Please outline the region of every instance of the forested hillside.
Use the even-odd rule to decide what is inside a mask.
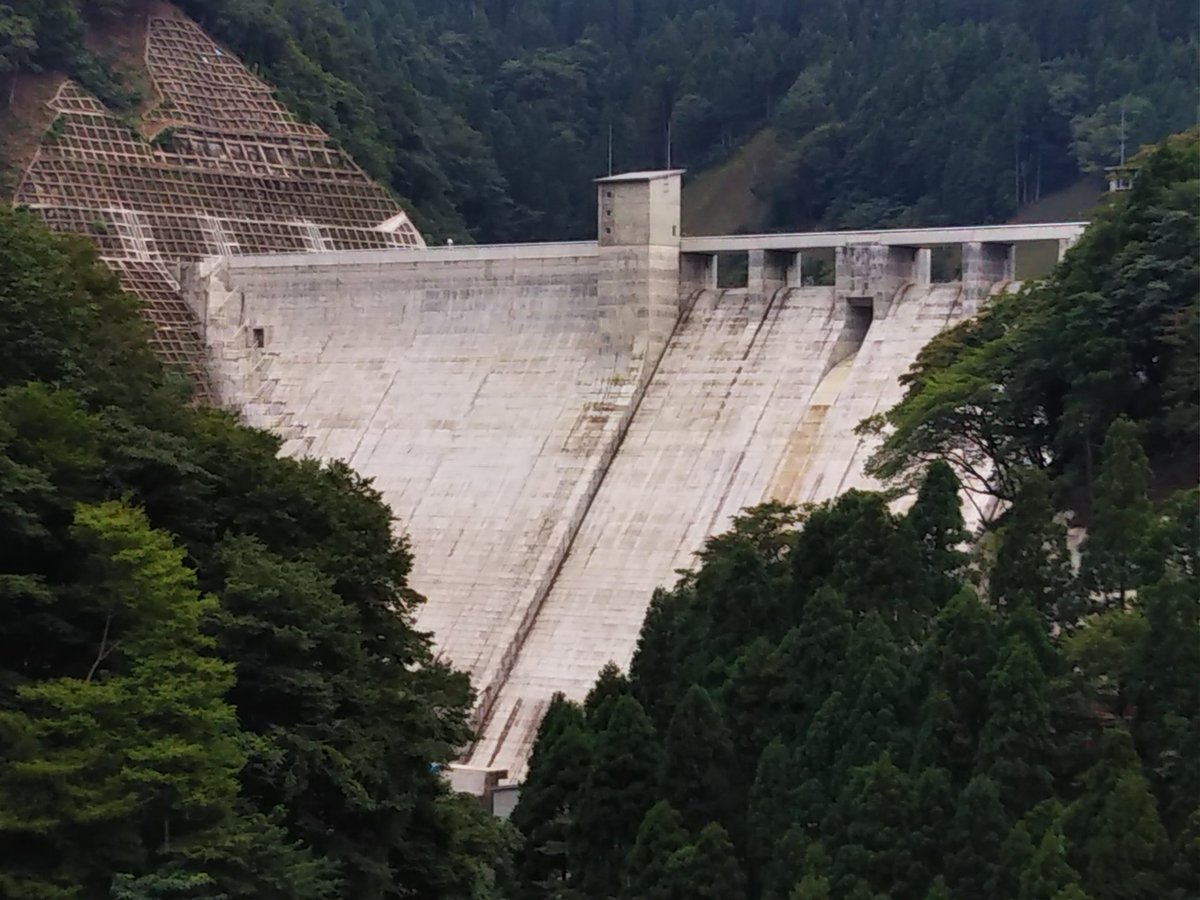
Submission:
[[[518,897],[641,900],[1184,900],[1200,896],[1200,520],[1196,486],[1197,352],[1200,140],[1190,134],[1143,156],[1133,192],[1115,201],[1046,284],[995,304],[987,314],[931,345],[911,378],[909,397],[886,417],[897,427],[878,465],[919,490],[907,515],[891,514],[884,495],[851,491],[832,503],[799,511],[773,505],[745,512],[730,532],[709,540],[695,570],[653,598],[628,675],[608,667],[582,706],[557,698],[541,727],[513,822],[524,836],[517,854]],[[968,550],[954,465],[991,478],[989,488],[1012,502],[999,525]],[[1058,501],[1086,498],[1088,532],[1074,563]],[[1152,486],[1182,449],[1187,464],[1172,476],[1192,487],[1166,495]]]
[[[1118,158],[1122,115],[1131,147],[1194,123],[1194,66],[1200,10],[1187,0],[856,0],[801,4],[783,0],[179,0],[179,5],[275,84],[286,102],[336,136],[368,170],[407,200],[430,235],[499,240],[587,238],[594,227],[591,177],[607,172],[610,134],[614,167],[625,169],[665,165],[669,131],[672,162],[698,169],[718,161],[769,123],[780,142],[785,162],[760,175],[754,189],[769,198],[772,222],[788,228],[991,221]],[[9,0],[0,6],[0,71],[46,67],[75,71],[112,96],[121,92],[104,73],[103,59],[84,52],[76,0]],[[89,18],[107,23],[144,13],[147,0],[106,0],[85,5]]]
[[[372,489],[344,465],[279,459],[276,437],[239,426],[229,415],[186,405],[186,389],[165,372],[148,348],[141,316],[84,239],[53,236],[30,215],[0,208],[0,698],[0,896],[10,900],[65,898],[128,900],[282,900],[497,897],[508,854],[506,831],[471,798],[452,795],[437,772],[468,738],[466,718],[473,697],[466,677],[433,660],[427,635],[414,631],[409,613],[422,600],[407,587],[409,549],[391,535],[391,513]]]

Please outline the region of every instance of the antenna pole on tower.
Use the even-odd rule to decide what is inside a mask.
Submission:
[[[610,123],[608,131],[608,174],[611,178],[613,174],[613,125]]]
[[[1124,104],[1122,102],[1121,111],[1120,140],[1120,165],[1123,167],[1126,163],[1126,112]]]
[[[666,167],[668,170],[672,168],[671,124],[670,117],[669,116],[666,125]]]

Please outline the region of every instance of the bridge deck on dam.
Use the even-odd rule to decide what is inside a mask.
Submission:
[[[604,183],[599,243],[377,251],[209,259],[186,272],[189,299],[203,323],[214,388],[248,420],[283,435],[285,452],[345,459],[380,489],[415,551],[412,586],[428,597],[416,624],[433,632],[438,651],[471,674],[480,695],[477,736],[463,771],[504,769],[513,780],[522,777],[536,726],[555,691],[581,700],[606,661],[628,666],[652,591],[671,584],[708,537],[726,529],[739,510],[770,499],[794,503],[825,500],[853,487],[874,487],[862,470],[875,439],[854,434],[855,425],[901,397],[900,377],[932,336],[969,315],[986,294],[1012,278],[1011,241],[1046,237],[964,228],[963,283],[930,284],[921,236],[850,235],[838,248],[835,286],[789,284],[800,268],[768,246],[751,259],[753,289],[708,289],[697,259],[720,249],[673,237],[678,216],[649,188],[612,214],[604,204],[624,187]],[[1070,223],[1059,228],[1068,243],[1079,229]]]

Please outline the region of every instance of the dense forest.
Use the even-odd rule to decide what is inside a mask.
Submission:
[[[761,173],[753,189],[771,199],[773,224],[791,229],[980,222],[1002,219],[1023,204],[1119,160],[1122,126],[1129,146],[1160,139],[1195,122],[1194,70],[1200,10],[1188,0],[843,0],[806,4],[777,0],[179,0],[178,4],[276,86],[283,100],[335,136],[365,168],[404,198],[430,236],[499,240],[588,238],[594,227],[591,177],[616,169],[655,167],[671,162],[696,170],[717,163],[768,124],[782,147],[784,164]],[[8,0],[0,5],[0,70],[51,68],[71,71],[112,102],[128,92],[83,45],[79,0]],[[89,0],[85,15],[104,23],[143,13],[144,0]]]
[[[1180,136],[1141,158],[1134,191],[1114,202],[1046,283],[995,303],[986,314],[930,345],[910,377],[908,396],[888,417],[896,426],[876,466],[916,487],[916,502],[905,515],[894,515],[883,494],[852,492],[817,508],[762,507],[744,512],[729,533],[708,540],[696,569],[653,598],[628,674],[607,667],[582,705],[557,699],[542,724],[513,821],[524,837],[515,861],[520,900],[1183,900],[1200,896],[1200,497],[1196,489],[1197,361],[1200,138]],[[1009,502],[1004,518],[967,551],[957,468]],[[1073,560],[1060,502],[1086,497],[1088,533]],[[1190,486],[1164,496],[1164,471]]]
[[[274,436],[241,427],[229,415],[187,405],[187,387],[163,370],[149,350],[139,309],[81,238],[53,236],[30,215],[0,208],[0,652],[0,896],[8,900],[266,900],[496,897],[508,863],[509,833],[471,798],[452,794],[437,771],[467,739],[472,692],[466,677],[432,658],[428,637],[412,628],[410,611],[423,600],[406,586],[411,554],[392,534],[391,513],[373,490],[344,465],[280,459]]]

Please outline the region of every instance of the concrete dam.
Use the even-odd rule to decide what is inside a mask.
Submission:
[[[200,325],[213,390],[220,402],[284,437],[284,453],[344,459],[380,489],[416,554],[412,585],[429,599],[417,616],[443,656],[470,673],[479,693],[476,737],[456,775],[463,785],[520,781],[541,714],[556,691],[580,700],[606,661],[628,666],[650,597],[741,509],[765,501],[820,502],[853,487],[872,487],[862,467],[874,444],[853,434],[856,423],[900,399],[899,379],[925,343],[1014,280],[1016,246],[1055,241],[1060,252],[1083,232],[1080,223],[889,231],[691,238],[680,236],[680,172],[667,170],[600,179],[596,242],[371,250],[212,257],[181,266],[182,293]],[[961,246],[961,276],[947,283],[931,279],[931,247]],[[719,288],[717,255],[746,252],[749,277],[742,288]],[[833,252],[833,284],[817,285],[802,276],[806,253]]]

